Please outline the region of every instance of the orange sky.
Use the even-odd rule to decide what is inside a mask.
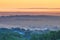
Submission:
[[[15,11],[20,12],[60,12],[60,9],[53,9],[54,8],[60,8],[60,0],[0,0],[0,12],[17,12]],[[30,8],[49,8],[47,9],[28,9]],[[24,9],[19,9],[22,8]],[[51,7],[52,9],[50,9]],[[27,8],[27,9],[26,10],[26,8]]]
[[[60,8],[60,0],[0,0],[0,8]]]

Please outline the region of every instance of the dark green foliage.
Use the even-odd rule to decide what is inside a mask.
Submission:
[[[60,31],[51,31],[45,34],[41,34],[37,35],[38,34],[34,34],[31,36],[31,40],[60,40]]]
[[[19,34],[20,33],[12,32],[0,32],[0,40],[18,40],[23,36]]]
[[[60,31],[49,31],[46,33],[41,33],[43,34],[37,33],[33,33],[33,31],[28,30],[24,30],[25,34],[23,35],[17,32],[15,32],[11,29],[4,29],[6,28],[2,29],[4,28],[0,29],[0,40],[60,40]],[[15,28],[14,30],[16,31]],[[21,30],[21,29],[20,28],[20,30]],[[19,31],[19,30],[18,29],[18,31]]]

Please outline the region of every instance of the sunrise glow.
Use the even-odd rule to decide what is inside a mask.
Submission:
[[[13,9],[25,8],[59,8],[60,8],[60,0],[0,0],[0,11],[3,10],[4,11],[12,10],[17,11]],[[25,9],[22,11],[27,11]],[[7,9],[8,9],[9,10],[7,10]],[[28,9],[28,10],[29,10],[30,9]],[[55,9],[55,10],[56,10],[57,9]],[[19,11],[19,10],[18,9],[18,11]],[[33,9],[33,11],[34,11],[34,10]],[[44,11],[44,10],[43,9],[43,11]],[[59,11],[60,11],[60,10],[59,9]]]
[[[0,12],[56,12],[60,12],[60,0],[0,0]],[[1,14],[2,13],[0,13],[0,14]]]

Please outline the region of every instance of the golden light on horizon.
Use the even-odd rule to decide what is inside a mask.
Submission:
[[[60,0],[0,0],[0,12],[60,12]],[[41,8],[43,9],[38,9]],[[30,9],[31,8],[33,9]],[[44,10],[44,8],[45,8],[45,9]],[[52,9],[51,10],[51,8],[52,8]],[[56,8],[56,9],[55,10],[55,8]]]
[[[0,9],[0,12],[57,12],[55,13],[60,12],[60,9]]]
[[[60,0],[0,0],[0,8],[60,8]]]
[[[60,0],[0,0],[0,8],[12,8],[10,9],[15,8],[60,8]]]

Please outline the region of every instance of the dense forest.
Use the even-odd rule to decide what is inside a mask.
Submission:
[[[44,30],[45,31],[39,30],[35,30],[33,31],[28,29],[28,30],[17,28],[10,28],[12,29],[4,28],[0,28],[0,40],[60,40],[60,30],[56,31]]]

